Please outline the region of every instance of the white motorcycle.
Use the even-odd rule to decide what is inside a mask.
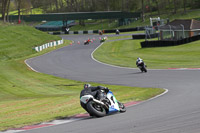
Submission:
[[[139,61],[137,65],[137,66],[141,71],[142,72],[147,72],[146,66],[147,67],[143,61]]]
[[[102,101],[101,99],[101,101],[95,98],[91,95],[85,95],[80,98],[80,101],[84,104],[85,104],[88,111],[88,112],[91,116],[102,117],[108,114],[120,112],[123,113],[121,112],[126,112],[126,108],[123,104],[118,101],[117,100],[113,94],[110,90],[106,93],[105,90],[101,90],[105,97]]]

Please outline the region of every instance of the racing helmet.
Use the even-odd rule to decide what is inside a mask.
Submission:
[[[84,89],[91,87],[91,85],[89,84],[85,84],[84,87]]]
[[[138,57],[137,60],[138,65],[139,64],[143,63],[143,60],[142,59]]]

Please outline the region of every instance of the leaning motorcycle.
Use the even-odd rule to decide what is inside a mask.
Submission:
[[[80,101],[84,104],[86,105],[87,110],[90,115],[91,116],[102,117],[108,114],[120,112],[123,113],[121,112],[126,112],[126,108],[123,104],[118,101],[117,100],[113,94],[110,90],[107,92],[104,91],[106,90],[101,90],[104,95],[104,96],[103,100],[99,100],[95,98],[91,95],[85,95],[80,98]]]
[[[142,71],[140,72],[147,72],[146,65],[145,66],[144,62],[140,61],[142,62],[138,62],[138,66],[137,64],[138,68]]]
[[[90,41],[88,40],[84,42],[84,45],[88,45]]]
[[[102,43],[106,41],[107,39],[107,37],[103,37],[100,41],[100,43]]]

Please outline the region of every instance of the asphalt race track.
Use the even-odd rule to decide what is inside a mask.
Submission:
[[[74,40],[74,44],[38,57],[27,60],[27,63],[36,71],[69,79],[88,82],[95,82],[109,84],[132,86],[165,88],[169,90],[166,94],[153,100],[148,101],[128,108],[126,113],[112,115],[101,118],[89,118],[64,124],[43,128],[26,131],[22,133],[100,133],[104,132],[109,133],[200,133],[200,70],[150,70],[146,73],[142,73],[137,69],[133,69],[113,67],[96,62],[91,58],[91,54],[100,44],[99,39],[88,45],[83,45],[83,40],[85,40],[89,37],[98,39],[99,35],[69,35],[67,36],[61,36],[65,39]],[[81,44],[76,44],[77,41],[81,41]],[[137,59],[133,59],[134,63]]]

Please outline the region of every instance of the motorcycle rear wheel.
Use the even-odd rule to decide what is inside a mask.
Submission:
[[[144,72],[147,72],[147,70],[148,69],[144,68]]]
[[[100,105],[96,103],[93,101],[89,101],[87,104],[87,108],[90,114],[90,115],[98,117],[102,117],[106,115],[106,111],[105,108],[104,108]]]
[[[141,72],[147,72],[147,69],[145,67],[141,67],[143,68],[140,68]]]

